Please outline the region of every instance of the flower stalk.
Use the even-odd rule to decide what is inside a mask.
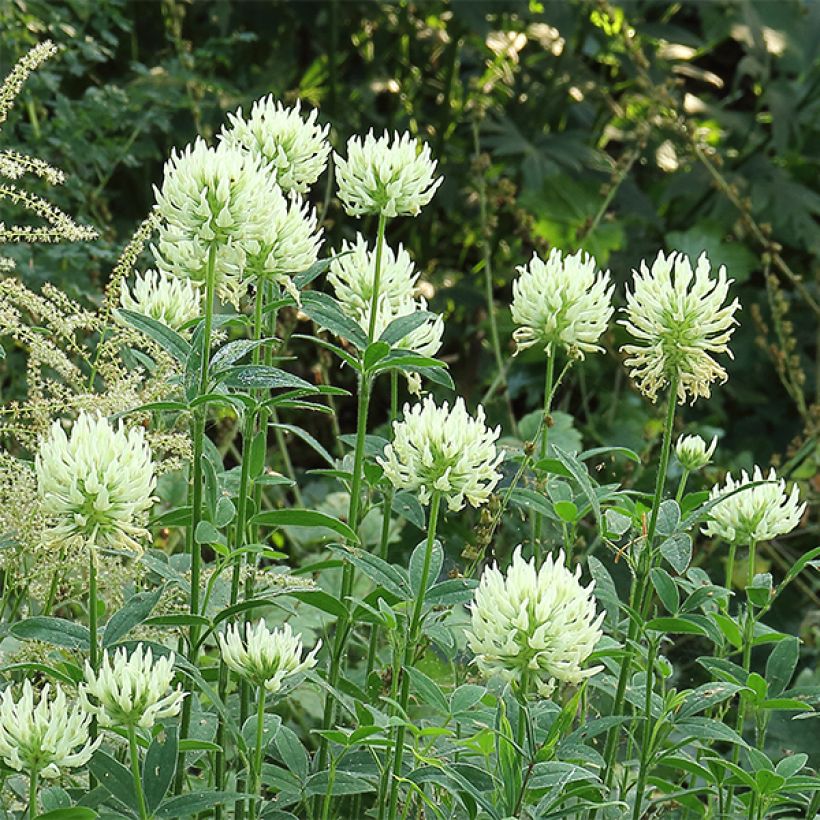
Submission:
[[[129,725],[127,731],[128,735],[130,762],[140,820],[148,820],[149,814],[147,809],[140,770],[138,746],[136,736],[136,731],[134,725]]]
[[[263,756],[263,748],[265,713],[265,705],[266,691],[264,686],[259,686],[257,690],[257,716],[255,745],[250,787],[252,796],[249,802],[249,820],[256,820],[258,813],[258,807],[261,801],[261,775]]]
[[[547,456],[549,431],[551,424],[550,416],[553,390],[555,359],[555,349],[553,345],[547,352],[546,372],[545,377],[543,408],[543,422],[541,426],[541,431],[539,449],[539,457],[542,461]],[[542,515],[536,511],[533,520],[533,553],[536,559],[536,563],[540,564],[542,560],[541,538],[543,521]]]

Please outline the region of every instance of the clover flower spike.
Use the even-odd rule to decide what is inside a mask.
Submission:
[[[121,292],[120,303],[123,308],[149,317],[177,331],[184,325],[200,315],[201,293],[192,281],[178,278],[163,271],[148,270],[143,275],[138,275],[131,290],[125,283]]]
[[[681,435],[675,446],[675,451],[677,459],[686,470],[693,472],[700,470],[709,464],[715,451],[717,443],[716,435],[708,446],[703,438],[697,435]]]

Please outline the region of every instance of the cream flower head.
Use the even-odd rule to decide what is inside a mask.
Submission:
[[[224,633],[218,636],[222,657],[227,666],[257,686],[263,686],[270,694],[280,691],[286,679],[307,671],[315,666],[317,653],[321,647],[321,642],[302,660],[303,649],[301,635],[293,633],[291,626],[286,623],[283,627],[269,630],[262,620],[255,624],[229,625]]]
[[[124,283],[121,291],[120,302],[123,308],[150,317],[174,330],[179,330],[184,324],[200,316],[201,292],[191,281],[178,278],[163,271],[148,270],[144,274],[136,276],[132,290]]]
[[[229,114],[230,128],[224,127],[219,139],[234,147],[238,147],[259,155],[272,172],[279,186],[286,192],[292,191],[305,194],[326,168],[330,147],[327,139],[329,127],[317,125],[317,112],[313,109],[306,118],[301,115],[301,100],[292,108],[284,106],[270,95],[254,102],[248,117],[243,119],[241,107],[235,114]]]
[[[693,472],[700,470],[709,464],[717,446],[717,436],[714,436],[709,446],[700,435],[681,435],[675,446],[675,451],[677,459],[686,470]]]
[[[79,536],[96,546],[126,548],[141,552],[140,539],[151,539],[145,527],[145,518],[154,501],[152,494],[156,484],[155,469],[144,431],[140,426],[126,431],[121,421],[115,429],[102,416],[81,412],[67,436],[61,421],[54,421],[48,434],[42,438],[35,459],[35,470],[43,509],[53,522],[51,533],[55,541]]]
[[[614,286],[610,284],[609,272],[601,274],[594,258],[580,251],[573,255],[565,256],[555,247],[545,262],[534,254],[528,266],[518,266],[519,277],[513,284],[512,319],[519,326],[513,334],[519,351],[538,344],[551,354],[554,347],[561,347],[573,358],[583,358],[586,353],[600,351],[599,339],[606,329],[613,312],[611,302]]]
[[[181,686],[171,689],[174,672],[175,657],[173,653],[154,661],[151,649],[139,644],[129,657],[124,647],[117,649],[111,659],[107,650],[103,654],[102,665],[97,673],[86,663],[85,682],[80,689],[80,697],[86,711],[97,716],[101,727],[124,727],[133,726],[150,730],[159,719],[178,715],[185,696]],[[91,703],[89,695],[96,699],[97,704]]]
[[[407,215],[416,216],[431,199],[444,178],[432,179],[437,165],[431,158],[429,146],[419,147],[419,143],[407,133],[390,135],[386,132],[377,139],[371,129],[364,139],[354,135],[347,143],[347,158],[334,154],[338,184],[338,194],[348,215],[381,214],[387,217]]]
[[[496,449],[495,443],[500,433],[500,426],[493,430],[486,428],[483,408],[479,406],[475,418],[468,415],[463,399],[457,399],[452,409],[445,403],[439,408],[429,396],[411,408],[407,403],[404,408],[404,419],[393,423],[393,441],[384,449],[384,457],[377,459],[387,477],[397,489],[416,491],[421,504],[428,504],[434,493],[439,492],[451,511],[461,510],[466,502],[477,508],[485,503],[502,477],[497,468],[504,455]]]
[[[50,685],[46,684],[40,692],[36,705],[30,680],[24,680],[21,698],[15,702],[11,686],[0,695],[0,758],[15,771],[26,771],[47,778],[58,778],[64,769],[83,767],[101,743],[100,737],[92,743],[89,737],[90,716],[85,713],[78,703],[70,707],[60,685],[55,686],[55,698],[49,699]]]
[[[727,280],[725,267],[721,266],[716,279],[710,276],[711,267],[706,253],[700,254],[694,274],[687,255],[677,253],[665,255],[660,251],[650,270],[644,260],[639,271],[634,271],[633,292],[627,292],[626,320],[620,321],[635,338],[637,343],[621,347],[627,355],[625,363],[640,390],[654,402],[659,391],[673,380],[677,382],[677,398],[679,403],[709,396],[711,383],[716,380],[727,381],[726,371],[713,359],[712,354],[725,353],[732,356],[728,343],[734,331],[735,313],[740,306],[737,300],[725,305],[731,280]]]
[[[498,677],[519,687],[528,679],[535,684],[540,695],[547,698],[554,691],[555,680],[576,685],[601,670],[601,666],[584,669],[584,664],[602,635],[601,626],[605,613],[596,614],[596,601],[592,593],[594,582],[583,588],[579,581],[581,566],[572,574],[564,565],[563,552],[555,559],[549,554],[540,569],[536,569],[535,560],[525,561],[518,546],[505,576],[496,565],[484,570],[471,605],[471,627],[466,633],[469,647],[476,656],[475,662],[484,678]]]
[[[372,301],[375,273],[375,249],[371,249],[362,235],[358,232],[353,243],[343,240],[340,255],[332,260],[327,278],[347,315],[359,321],[362,314],[369,311]],[[379,284],[379,299],[386,299],[393,311],[415,295],[418,276],[411,257],[401,244],[394,250],[385,242],[382,249]]]
[[[790,532],[797,527],[807,505],[799,503],[799,492],[796,484],[792,488],[791,493],[787,493],[785,480],[779,479],[773,468],[766,477],[756,465],[751,480],[744,470],[737,482],[728,474],[724,486],[715,485],[710,492],[711,501],[734,491],[741,490],[713,506],[710,512],[711,518],[703,528],[703,533],[710,537],[719,537],[738,544],[746,544],[762,542]],[[740,490],[746,484],[763,481],[770,482]]]

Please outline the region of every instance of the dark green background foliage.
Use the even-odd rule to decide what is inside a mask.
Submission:
[[[264,94],[320,107],[321,120],[332,123],[335,147],[369,128],[407,129],[429,142],[447,181],[418,219],[395,220],[387,239],[407,245],[434,289],[432,307],[448,319],[444,354],[459,390],[473,404],[481,399],[497,371],[490,344],[484,281],[484,240],[488,242],[504,357],[511,353],[509,304],[515,267],[551,246],[588,249],[613,273],[621,297],[631,269],[658,250],[708,251],[714,264],[725,263],[743,307],[727,384],[683,414],[690,430],[723,436],[710,482],[729,469],[775,463],[785,477],[800,480],[803,497],[812,497],[817,466],[818,382],[816,367],[820,193],[817,188],[820,133],[820,2],[595,3],[555,2],[129,2],[125,0],[9,0],[0,10],[0,66],[9,67],[31,44],[50,36],[63,51],[31,80],[3,133],[3,141],[62,167],[71,181],[50,198],[104,235],[95,245],[20,248],[16,254],[27,282],[51,281],[96,300],[119,249],[150,208],[165,157],[200,133],[211,139],[230,112]],[[645,454],[660,443],[659,412],[635,393],[618,361],[622,333],[614,328],[605,339],[607,352],[574,369],[558,396],[565,436],[582,436],[585,447],[620,443]],[[536,408],[541,400],[543,355],[534,349],[513,361],[507,380],[517,418]],[[330,249],[352,234],[356,222],[344,216],[326,177],[314,190]],[[780,617],[812,647],[817,639],[816,591],[806,584]],[[813,543],[810,527],[764,556],[776,571]],[[497,396],[487,403],[491,421],[507,424],[507,404]],[[469,519],[447,523],[454,542],[470,540]],[[316,350],[296,348],[303,376],[315,367]],[[621,463],[612,478],[646,488],[652,476],[624,476]],[[486,185],[488,219],[482,226],[477,192]],[[342,408],[342,431],[352,430],[352,408]],[[13,366],[4,372],[6,394],[15,390]],[[316,436],[330,445],[330,425],[317,425]],[[380,396],[372,418],[384,419],[384,396]],[[298,467],[315,466],[307,449]],[[361,225],[372,239],[376,224]]]

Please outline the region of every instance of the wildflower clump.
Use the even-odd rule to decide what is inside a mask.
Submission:
[[[219,641],[222,657],[227,666],[256,686],[263,687],[270,693],[276,693],[281,689],[287,679],[309,670],[315,666],[317,653],[321,647],[321,641],[302,659],[303,649],[301,635],[293,633],[290,624],[269,631],[263,620],[255,624],[231,625],[219,637]]]
[[[222,142],[258,155],[270,170],[275,180],[283,191],[305,194],[326,168],[330,147],[327,139],[329,126],[320,126],[317,122],[317,112],[313,109],[306,118],[302,116],[300,101],[292,108],[286,107],[270,95],[254,102],[248,117],[244,118],[240,107],[235,114],[229,114],[230,127],[224,128],[220,136]]]
[[[182,280],[163,271],[149,270],[136,277],[131,289],[123,283],[120,298],[121,307],[142,314],[162,323],[174,330],[178,330],[200,315],[201,296],[198,287],[189,280]]]
[[[737,481],[729,474],[723,486],[715,485],[710,492],[710,501],[729,495],[713,506],[710,512],[711,518],[703,529],[704,534],[738,544],[751,544],[765,541],[790,532],[797,527],[806,507],[805,503],[800,505],[798,488],[795,484],[789,493],[784,479],[779,479],[773,468],[766,477],[759,467],[755,466],[751,479],[744,470]],[[745,487],[756,482],[766,482],[753,486]]]
[[[50,684],[45,684],[40,692],[36,703],[33,689],[29,680],[24,680],[21,697],[15,701],[11,686],[0,695],[0,758],[12,769],[48,778],[58,778],[65,769],[82,767],[87,763],[101,741],[91,741],[89,735],[90,717],[78,703],[70,706],[61,687],[57,685],[52,700]]]
[[[386,132],[377,139],[371,130],[364,139],[354,135],[347,143],[347,158],[334,154],[338,185],[338,193],[347,213],[353,216],[376,214],[391,218],[404,215],[417,216],[423,206],[430,202],[443,177],[433,178],[437,163],[432,159],[428,145],[422,146],[407,133],[390,135]]]
[[[513,334],[519,351],[538,344],[551,354],[557,348],[561,348],[573,358],[582,358],[588,353],[601,350],[598,340],[606,329],[613,312],[611,302],[614,285],[610,285],[609,272],[601,274],[593,257],[580,251],[573,255],[565,256],[554,247],[546,261],[534,254],[528,266],[518,266],[519,277],[513,284],[512,319],[519,326]]]
[[[180,686],[175,689],[170,689],[174,674],[174,653],[154,660],[152,650],[139,644],[129,657],[125,648],[116,649],[112,657],[105,650],[99,671],[95,672],[87,662],[85,670],[85,682],[80,689],[80,696],[86,710],[97,717],[102,727],[138,727],[150,730],[159,719],[178,715],[185,695]],[[90,701],[89,696],[93,697],[96,703]]]
[[[151,538],[144,526],[146,514],[154,502],[153,493],[156,484],[155,467],[142,427],[126,430],[121,421],[115,429],[100,415],[81,412],[68,435],[60,421],[53,422],[48,434],[41,439],[35,462],[38,490],[44,511],[51,519],[51,537],[56,541],[66,538],[81,537],[96,546],[142,550],[138,540]]]
[[[451,511],[461,510],[467,502],[476,508],[486,503],[501,477],[497,468],[504,456],[494,445],[500,434],[500,427],[493,430],[486,427],[483,408],[479,406],[475,418],[468,415],[463,399],[458,398],[451,410],[446,402],[439,408],[430,396],[412,407],[404,405],[404,419],[393,424],[393,441],[385,447],[384,456],[379,461],[387,477],[396,488],[417,492],[420,503],[428,505],[434,493],[439,493]]]
[[[475,662],[481,674],[487,678],[497,677],[516,686],[526,695],[530,683],[534,683],[539,694],[547,698],[554,690],[556,681],[577,684],[601,670],[601,666],[585,669],[584,664],[602,635],[601,626],[605,613],[596,614],[596,602],[592,593],[594,582],[585,587],[579,583],[580,566],[572,573],[564,565],[563,552],[555,558],[549,554],[539,570],[533,560],[525,561],[518,546],[506,575],[495,565],[484,571],[470,607],[472,624],[467,632],[468,646],[475,655]]]
[[[703,438],[697,435],[684,435],[679,437],[675,447],[675,453],[679,462],[687,471],[694,472],[700,470],[709,464],[717,446],[717,435],[712,440],[708,446]]]
[[[625,363],[638,387],[650,400],[655,401],[659,391],[669,384],[675,384],[678,403],[710,396],[710,385],[714,380],[726,381],[728,377],[724,368],[715,361],[713,354],[732,354],[728,346],[736,323],[734,315],[740,305],[737,299],[726,304],[730,282],[724,266],[720,267],[717,278],[711,276],[711,265],[705,252],[699,257],[694,273],[687,255],[679,253],[664,254],[659,252],[651,268],[643,260],[639,271],[634,271],[633,290],[627,292],[626,319],[621,322],[637,341],[622,347],[627,356]]]

